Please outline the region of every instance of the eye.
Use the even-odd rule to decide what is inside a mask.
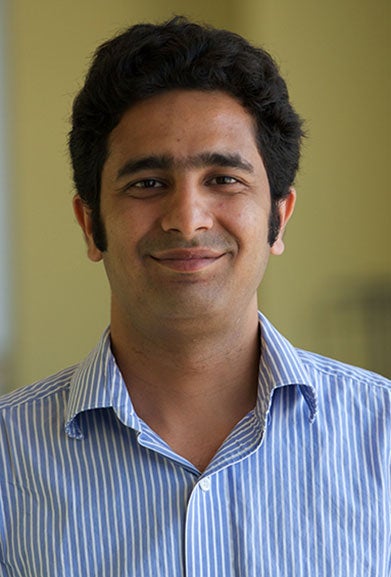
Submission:
[[[145,178],[140,180],[132,181],[122,188],[122,194],[123,194],[129,197],[142,200],[143,199],[148,199],[156,197],[160,195],[165,189],[165,183],[162,181],[155,178]]]
[[[216,176],[210,180],[211,185],[212,184],[223,185],[237,184],[239,181],[235,178],[231,176],[223,175],[219,175],[221,176]]]
[[[130,185],[129,184],[129,188],[144,188],[148,189],[153,188],[159,188],[163,186],[163,183],[155,179],[145,179],[135,182]]]

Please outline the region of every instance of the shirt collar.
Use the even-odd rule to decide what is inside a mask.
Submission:
[[[317,414],[317,394],[314,386],[311,382],[309,375],[297,351],[289,341],[278,332],[265,316],[259,313],[259,319],[261,331],[261,357],[259,371],[259,388],[265,390],[266,388],[271,396],[274,389],[285,386],[296,385],[303,397],[309,409],[309,416],[310,422],[313,422]]]
[[[120,419],[125,425],[138,431],[142,430],[142,424],[134,409],[123,379],[111,350],[109,329],[105,330],[97,346],[76,369],[71,380],[65,427],[66,432],[70,437],[83,438],[78,416],[87,411],[102,408],[112,408]],[[266,410],[265,403],[269,403],[274,389],[290,385],[297,385],[309,409],[311,422],[315,419],[317,411],[317,398],[315,388],[311,383],[307,372],[296,350],[272,325],[260,312],[259,319],[261,330],[261,357],[259,371],[259,396],[258,405],[259,411],[265,414]]]
[[[110,333],[107,328],[96,347],[80,365],[76,368],[71,381],[65,428],[66,433],[71,437],[82,439],[84,435],[80,425],[79,415],[87,411],[102,408],[112,408],[123,423],[128,426],[140,432],[141,428],[140,421],[135,412],[128,393],[126,386],[111,350]]]

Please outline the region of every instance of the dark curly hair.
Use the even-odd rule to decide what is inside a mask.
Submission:
[[[269,244],[273,245],[279,230],[278,203],[288,194],[298,168],[301,140],[303,135],[301,119],[290,104],[286,85],[279,73],[277,65],[266,51],[252,46],[242,37],[232,32],[194,23],[183,17],[176,17],[162,24],[138,24],[100,46],[96,52],[84,85],[74,102],[69,145],[76,189],[81,198],[91,210],[94,241],[100,250],[106,250],[105,230],[100,217],[100,198],[101,174],[107,155],[107,141],[110,133],[120,121],[126,110],[139,101],[171,89],[221,90],[237,99],[254,118],[257,126],[257,145],[265,166],[270,186],[272,205],[269,227]]]

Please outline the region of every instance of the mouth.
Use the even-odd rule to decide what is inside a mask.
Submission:
[[[164,251],[151,255],[152,259],[162,266],[178,272],[187,273],[196,272],[201,270],[210,266],[223,257],[227,253],[223,252],[217,252],[213,250],[200,248],[190,248],[188,249],[177,249]]]

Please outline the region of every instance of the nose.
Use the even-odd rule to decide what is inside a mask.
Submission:
[[[197,186],[193,184],[186,183],[176,187],[165,199],[161,223],[162,229],[166,232],[173,231],[181,233],[185,237],[192,238],[197,231],[208,230],[213,226],[213,218],[208,201],[207,195],[199,190]]]

